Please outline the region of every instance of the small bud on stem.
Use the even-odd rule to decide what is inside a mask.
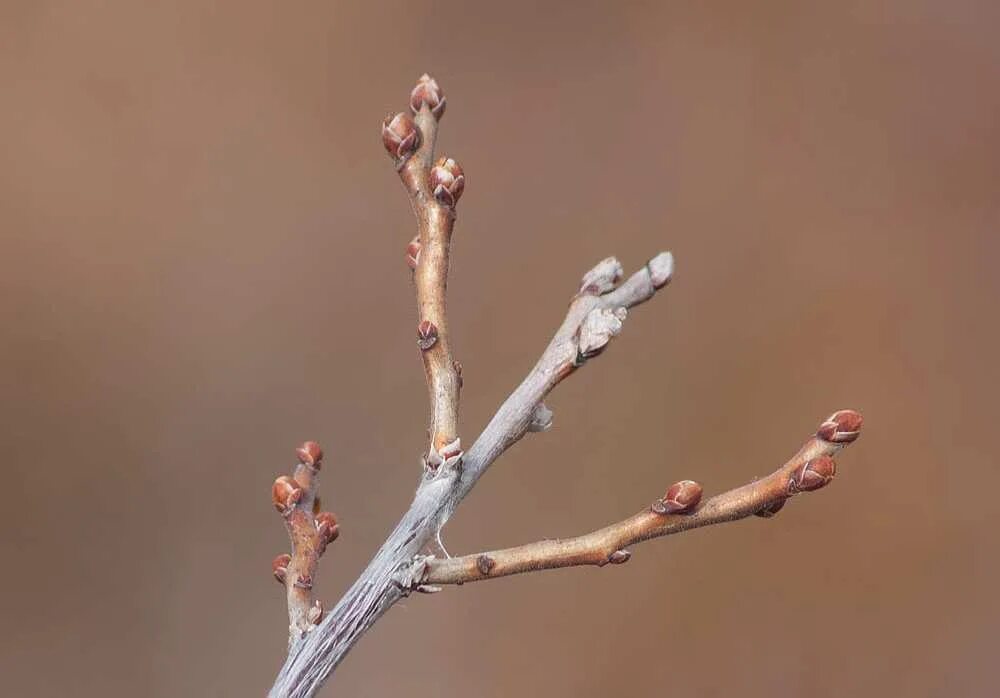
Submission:
[[[417,344],[422,351],[427,351],[437,342],[438,336],[438,331],[436,326],[428,320],[424,320],[419,323],[417,330]]]
[[[283,585],[285,584],[287,573],[287,568],[291,561],[291,556],[286,553],[276,556],[272,562],[272,572],[276,580]]]
[[[295,480],[288,476],[280,476],[274,482],[272,489],[272,501],[277,511],[283,515],[288,515],[299,501],[303,495],[303,489]]]
[[[404,161],[417,150],[420,144],[420,132],[411,116],[403,112],[385,118],[382,128],[382,137],[384,146],[391,156],[399,163]]]
[[[465,181],[464,174],[461,168],[455,160],[451,158],[441,157],[431,170],[429,183],[436,199],[442,204],[453,209],[464,191]]]
[[[318,470],[321,466],[321,462],[323,457],[323,453],[318,443],[314,441],[307,441],[295,450],[300,463],[314,468]]]
[[[863,421],[861,414],[854,410],[847,410],[836,411],[820,425],[817,436],[826,441],[833,443],[850,443],[858,438]]]
[[[428,107],[435,118],[440,119],[443,115],[446,105],[446,100],[442,90],[435,79],[424,73],[419,79],[410,96],[410,109],[416,115],[424,105]]]
[[[683,480],[676,483],[669,488],[663,498],[652,505],[652,512],[659,514],[673,514],[690,512],[700,503],[703,491],[702,486],[697,482],[690,480]]]
[[[818,490],[828,484],[834,478],[836,470],[835,461],[830,456],[822,455],[801,465],[793,472],[788,485],[789,493]]]

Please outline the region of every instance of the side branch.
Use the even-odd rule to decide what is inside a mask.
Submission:
[[[428,466],[435,470],[444,462],[458,459],[461,449],[458,433],[458,410],[461,379],[458,366],[452,357],[446,310],[446,293],[450,245],[455,216],[455,205],[464,188],[464,175],[454,159],[444,158],[433,164],[438,123],[445,110],[445,99],[436,81],[424,74],[410,95],[410,110],[413,115],[401,113],[387,119],[383,126],[383,142],[396,163],[397,170],[407,192],[418,226],[418,234],[407,248],[407,260],[414,272],[418,312],[417,343],[421,351],[431,406],[430,427],[430,446],[426,457]]]
[[[625,548],[636,543],[701,527],[740,519],[753,515],[771,517],[796,493],[818,489],[829,483],[835,475],[834,454],[858,437],[862,420],[860,414],[851,410],[843,410],[833,414],[789,461],[769,476],[711,498],[699,506],[701,487],[692,481],[681,481],[668,490],[667,495],[647,509],[624,520],[588,534],[573,538],[546,540],[506,549],[447,559],[430,558],[425,561],[421,584],[459,584],[539,570],[586,565],[620,564],[629,560],[632,554]]]

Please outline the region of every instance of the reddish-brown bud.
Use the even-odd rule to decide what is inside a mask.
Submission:
[[[436,342],[438,338],[438,331],[436,326],[428,320],[424,320],[419,323],[417,330],[417,342],[420,349],[424,351],[429,350]]]
[[[461,390],[464,384],[463,373],[463,367],[461,363],[457,360],[453,360],[453,367],[455,371],[457,380],[458,386]]]
[[[295,580],[294,586],[306,590],[310,590],[313,586],[313,581],[312,576],[308,574],[302,574]]]
[[[294,479],[288,476],[280,476],[274,482],[272,489],[272,502],[279,513],[286,514],[290,513],[303,496],[303,489]]]
[[[699,483],[689,480],[682,480],[671,486],[667,491],[662,500],[653,503],[652,509],[656,514],[674,514],[688,512],[699,504],[702,496],[702,488]]]
[[[477,557],[476,563],[477,568],[482,575],[488,575],[495,566],[497,561],[485,554],[482,554]]]
[[[287,574],[287,568],[291,561],[291,556],[287,553],[276,556],[272,562],[272,571],[276,580],[284,586]]]
[[[835,462],[831,457],[824,455],[813,459],[799,466],[792,474],[788,487],[790,492],[811,491],[819,489],[825,486],[834,478],[836,470]]]
[[[817,436],[825,441],[833,443],[850,443],[858,438],[863,421],[862,415],[858,411],[848,409],[835,412],[820,425]]]
[[[307,441],[295,450],[300,464],[311,466],[319,470],[321,463],[323,457],[323,453],[318,443],[313,441]]]
[[[415,152],[420,144],[420,132],[411,116],[403,112],[385,118],[382,128],[382,137],[385,148],[396,161],[403,161]]]
[[[454,207],[464,191],[465,181],[464,174],[461,168],[455,160],[451,158],[441,157],[430,171],[429,181],[430,187],[436,199],[445,206]]]
[[[317,599],[309,609],[307,617],[309,622],[314,625],[318,625],[321,621],[324,615],[324,610],[321,602]]]
[[[410,108],[414,114],[418,113],[425,104],[436,119],[440,119],[445,110],[446,102],[443,92],[435,79],[424,73],[419,79],[410,96]]]
[[[755,515],[762,518],[770,518],[776,515],[784,506],[787,500],[782,498],[767,505],[755,512]]]
[[[339,538],[339,526],[336,517],[331,512],[321,512],[315,516],[316,525],[319,538],[323,547]]]
[[[406,260],[407,264],[411,270],[416,270],[419,260],[421,249],[419,234],[411,240],[406,249]]]

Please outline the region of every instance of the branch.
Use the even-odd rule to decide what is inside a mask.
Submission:
[[[445,110],[445,98],[436,81],[424,74],[411,93],[410,106],[413,116],[405,112],[388,117],[383,124],[383,143],[394,161],[409,198],[418,226],[418,234],[407,248],[407,262],[414,271],[418,311],[417,342],[422,355],[431,406],[430,445],[425,460],[428,468],[435,470],[442,464],[457,465],[461,455],[461,446],[458,434],[458,408],[461,383],[460,368],[452,358],[446,314],[446,292],[450,243],[455,217],[455,206],[464,189],[464,174],[454,159],[442,158],[432,168],[438,123]]]
[[[632,557],[626,547],[640,542],[705,526],[733,521],[755,515],[767,518],[774,516],[794,494],[821,488],[832,480],[835,473],[834,454],[858,437],[862,421],[860,414],[851,410],[843,410],[833,414],[790,460],[769,476],[713,497],[699,506],[702,490],[698,483],[688,480],[678,482],[670,488],[664,498],[656,501],[652,506],[624,520],[588,534],[573,538],[545,540],[516,547],[447,559],[428,558],[420,584],[459,584],[540,570],[586,565],[622,564]]]
[[[290,644],[314,628],[324,616],[321,601],[312,599],[312,590],[319,560],[328,545],[339,536],[339,528],[334,514],[327,512],[319,512],[318,477],[323,455],[318,443],[309,441],[297,449],[299,462],[292,476],[281,476],[275,480],[272,490],[272,502],[282,516],[292,545],[292,553],[277,556],[272,563],[272,570],[277,581],[285,586],[288,606]]]

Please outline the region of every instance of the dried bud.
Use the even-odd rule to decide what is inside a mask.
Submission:
[[[417,150],[420,144],[420,132],[411,116],[403,112],[385,118],[382,128],[382,137],[385,148],[396,161],[404,161]]]
[[[286,553],[277,556],[272,562],[272,571],[276,580],[284,586],[287,574],[287,568],[291,561],[291,556]]]
[[[689,512],[700,503],[703,490],[699,483],[689,480],[682,480],[671,486],[667,491],[663,499],[653,503],[652,510],[658,514],[673,514]]]
[[[321,462],[323,457],[323,453],[318,443],[313,441],[307,441],[295,450],[300,463],[318,469],[321,467]]]
[[[825,486],[834,478],[836,470],[835,462],[831,457],[824,455],[813,459],[801,465],[793,472],[789,482],[788,488],[791,493],[803,491],[811,491],[819,489]]]
[[[410,108],[414,114],[418,113],[424,105],[428,107],[435,118],[440,119],[445,110],[446,102],[444,94],[435,79],[424,73],[419,79],[410,96]]]
[[[317,599],[310,608],[307,617],[309,622],[313,625],[318,625],[321,621],[324,615],[324,610],[321,602]]]
[[[424,320],[419,323],[417,330],[417,344],[422,351],[429,350],[436,342],[438,338],[438,331],[436,326],[428,320]]]
[[[489,575],[490,571],[495,567],[497,561],[485,554],[482,554],[477,557],[476,562],[477,568],[482,575]]]
[[[454,159],[442,157],[430,171],[429,182],[430,187],[436,199],[445,206],[454,207],[464,191],[465,181],[462,169]]]
[[[406,249],[406,261],[411,270],[416,270],[419,260],[421,249],[419,234],[411,240]]]
[[[653,258],[647,263],[646,267],[650,275],[651,283],[655,289],[659,289],[666,285],[672,278],[674,267],[673,255],[669,252],[662,252]]]
[[[631,557],[631,552],[627,550],[616,550],[608,557],[608,562],[612,564],[623,564],[629,561]]]
[[[832,443],[851,443],[859,437],[863,420],[861,414],[853,410],[841,410],[834,413],[821,424],[817,433],[819,438]]]
[[[463,367],[461,363],[457,360],[453,360],[453,367],[455,371],[457,380],[458,386],[461,390],[464,384],[463,373]]]
[[[280,476],[274,482],[272,489],[272,502],[279,513],[286,515],[292,511],[303,495],[303,489],[294,479],[288,476]]]
[[[533,412],[531,420],[528,426],[528,430],[532,432],[544,432],[551,428],[553,420],[553,412],[543,403],[539,403]]]
[[[757,516],[763,518],[770,518],[776,515],[784,506],[787,500],[783,498],[770,503],[754,513]]]
[[[313,586],[313,581],[312,576],[307,573],[306,574],[302,574],[295,580],[294,586],[306,590],[310,590]]]
[[[322,548],[336,540],[339,536],[339,526],[336,517],[331,512],[322,512],[316,515],[315,519],[318,535],[320,539]]]
[[[582,277],[579,293],[583,294],[600,295],[612,290],[616,283],[623,277],[623,269],[621,263],[614,257],[608,257],[600,262]]]
[[[579,331],[579,338],[578,363],[599,354],[606,346],[610,339],[618,335],[622,327],[622,323],[628,314],[624,307],[614,309],[598,308],[591,311],[584,320]]]

